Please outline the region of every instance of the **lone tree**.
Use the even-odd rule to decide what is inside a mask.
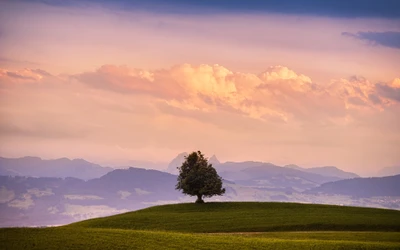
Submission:
[[[217,195],[222,195],[225,193],[225,189],[222,186],[222,179],[217,173],[215,169],[208,161],[200,151],[194,152],[185,157],[185,161],[182,163],[181,167],[178,167],[179,171],[179,175],[177,180],[176,189],[178,190],[182,190],[182,193],[192,196],[197,196],[196,203],[204,203],[203,197],[211,197]]]

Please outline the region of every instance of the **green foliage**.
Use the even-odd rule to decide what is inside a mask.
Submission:
[[[184,232],[191,233],[244,232],[299,231],[400,231],[400,211],[383,209],[310,204],[262,202],[217,202],[213,203],[207,203],[201,206],[192,203],[157,206],[141,210],[108,217],[93,219],[72,224],[68,227],[112,228],[142,230],[150,230]]]
[[[200,151],[194,152],[185,157],[185,160],[179,169],[178,182],[175,189],[183,191],[182,193],[192,196],[197,196],[196,203],[204,203],[202,197],[211,197],[217,195],[222,195],[225,193],[225,189],[222,186],[222,179],[217,173],[217,172]]]

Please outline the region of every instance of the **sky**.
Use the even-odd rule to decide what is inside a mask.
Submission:
[[[215,154],[221,161],[263,161],[280,165],[295,164],[306,167],[334,166],[363,175],[370,175],[384,167],[400,165],[400,2],[396,0],[355,0],[337,1],[329,0],[247,1],[225,0],[185,1],[181,0],[115,1],[95,0],[73,1],[35,1],[0,1],[0,155],[5,157],[38,156],[45,158],[82,158],[102,164],[121,165],[134,161],[170,162],[178,153],[200,150],[208,156]]]

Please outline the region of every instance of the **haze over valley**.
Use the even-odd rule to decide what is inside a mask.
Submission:
[[[187,153],[180,153],[164,167],[164,171],[140,168],[144,166],[116,168],[106,167],[80,159],[71,160],[67,158],[44,160],[38,157],[8,158],[0,158],[0,208],[1,212],[0,227],[16,226],[40,226],[61,225],[85,219],[99,217],[136,210],[155,205],[188,202],[192,202],[194,198],[180,194],[175,188],[177,177],[177,169],[182,163]],[[220,162],[215,155],[208,158],[222,178],[226,192],[224,196],[207,199],[209,201],[273,201],[344,205],[400,209],[400,173],[391,177],[360,178],[357,174],[344,171],[332,166],[304,168],[295,165],[279,166],[269,163],[251,161],[241,162]]]

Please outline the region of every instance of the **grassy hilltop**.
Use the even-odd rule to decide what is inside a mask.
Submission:
[[[114,216],[88,220],[61,227],[40,229],[34,228],[13,228],[0,230],[0,240],[5,249],[187,249],[311,249],[400,249],[400,211],[380,209],[307,204],[284,203],[236,202],[226,203],[182,204],[158,206]]]
[[[240,232],[299,231],[315,231],[319,230],[348,231],[400,231],[400,211],[369,208],[335,206],[329,205],[318,205],[291,203],[241,202],[218,202],[201,205],[195,204],[179,204],[159,206],[113,216],[88,220],[72,224],[68,227],[101,228],[110,228],[144,230],[167,231],[195,233]]]

